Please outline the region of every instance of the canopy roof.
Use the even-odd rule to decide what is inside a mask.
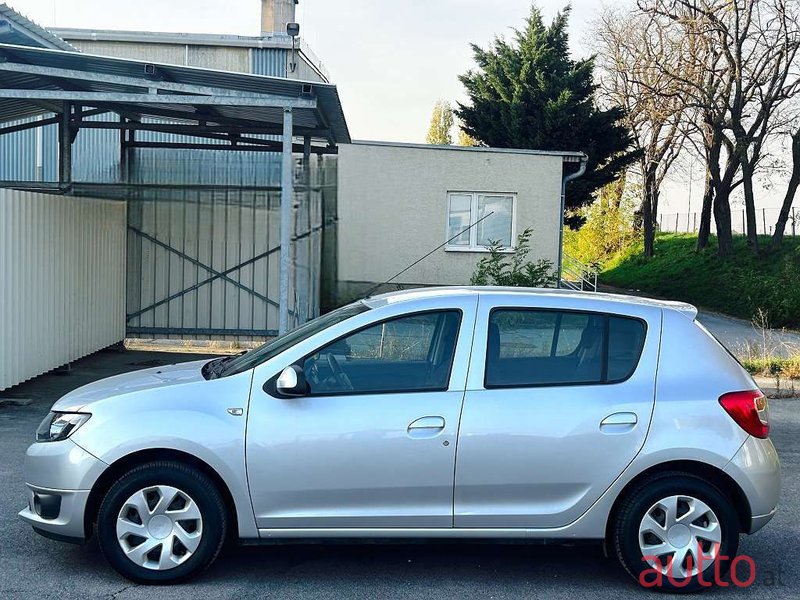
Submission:
[[[0,3],[0,43],[6,43],[58,49],[70,51],[78,50],[57,35],[33,22],[14,10],[5,3]]]
[[[328,141],[330,146],[351,141],[336,86],[331,84],[106,57],[62,50],[39,48],[0,43],[0,124],[50,113],[62,113],[66,110],[76,111],[79,126],[82,111],[93,109],[115,112],[134,123],[148,117],[166,118],[182,123],[239,133],[282,133],[283,113],[287,108],[293,111],[293,135]],[[9,131],[10,127],[0,128],[0,133]]]

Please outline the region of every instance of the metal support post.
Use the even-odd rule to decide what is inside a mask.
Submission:
[[[289,328],[289,292],[291,277],[291,235],[293,192],[293,164],[292,149],[293,127],[293,113],[291,107],[285,107],[283,114],[282,159],[281,185],[280,224],[280,281],[279,304],[279,335],[287,332]]]

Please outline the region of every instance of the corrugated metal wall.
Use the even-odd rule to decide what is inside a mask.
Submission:
[[[252,55],[252,73],[261,75],[283,77],[287,77],[287,62],[291,54],[290,50],[275,48],[251,49]],[[314,68],[297,52],[295,60],[297,64],[296,71],[291,74],[291,78],[309,81],[322,81],[322,79]]]
[[[125,287],[125,243],[126,207],[124,202],[61,196],[0,189],[0,390],[4,389],[124,339]]]
[[[147,60],[153,62],[182,65],[186,63],[186,46],[182,44],[173,44],[111,41],[89,40],[71,40],[68,42],[83,52],[91,54],[137,60]]]
[[[261,49],[252,49],[252,73],[260,75],[282,77],[286,77],[286,69],[287,51],[283,49],[271,48],[265,48]]]
[[[0,180],[33,181],[53,181],[57,176],[57,127],[53,125],[37,129],[11,133],[0,136]],[[29,120],[6,123],[3,125],[14,125],[29,121]]]

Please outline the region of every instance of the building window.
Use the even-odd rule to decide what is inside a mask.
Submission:
[[[516,194],[503,193],[450,192],[448,196],[448,214],[447,237],[449,241],[446,250],[484,250],[495,240],[505,248],[511,249],[515,235],[515,214]],[[463,231],[476,223],[478,224],[467,231]]]

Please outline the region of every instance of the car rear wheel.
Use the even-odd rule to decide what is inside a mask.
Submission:
[[[102,502],[98,517],[98,540],[103,553],[111,565],[123,576],[140,583],[173,583],[198,574],[213,562],[221,550],[226,534],[227,520],[224,502],[214,483],[205,474],[181,463],[168,461],[158,461],[138,466],[119,478],[112,486]]]
[[[730,499],[718,488],[709,482],[691,474],[674,472],[661,474],[641,483],[625,497],[616,514],[613,530],[613,544],[619,559],[625,569],[643,586],[667,592],[691,592],[710,587],[727,573],[738,549],[740,528],[738,517]]]

